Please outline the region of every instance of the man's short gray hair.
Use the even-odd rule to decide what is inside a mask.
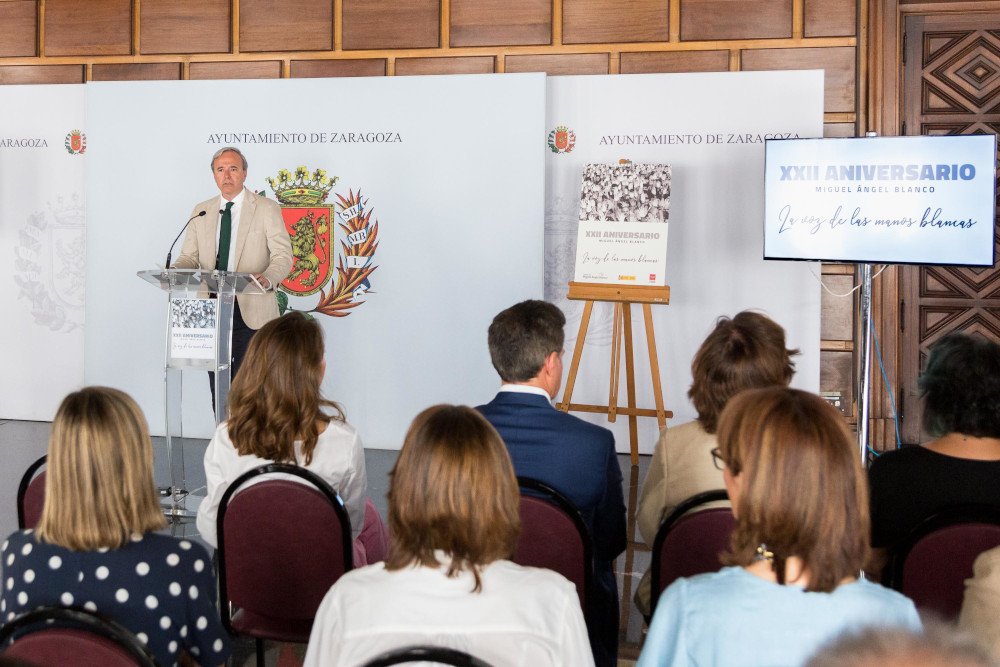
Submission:
[[[235,152],[241,159],[244,171],[247,171],[248,165],[247,159],[244,155],[238,148],[230,146],[220,148],[220,149],[213,154],[210,165],[210,169],[214,172],[214,163],[224,152]]]

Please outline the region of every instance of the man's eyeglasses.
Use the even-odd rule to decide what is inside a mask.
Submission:
[[[725,467],[725,462],[718,448],[715,448],[710,451],[715,467],[719,470],[723,470]]]

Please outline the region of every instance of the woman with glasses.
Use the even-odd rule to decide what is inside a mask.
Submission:
[[[716,447],[716,432],[719,415],[729,399],[742,390],[770,386],[787,386],[795,371],[791,357],[799,351],[787,349],[784,328],[762,314],[745,310],[731,318],[721,317],[697,352],[692,364],[693,381],[688,393],[698,414],[697,420],[664,429],[657,443],[647,476],[642,487],[637,516],[639,529],[647,544],[652,545],[660,525],[666,516],[685,499],[701,492],[723,488],[722,465],[714,466],[709,452]],[[635,603],[645,615],[650,616],[650,573],[646,572],[637,589]]]
[[[857,578],[868,554],[868,494],[863,469],[843,417],[823,399],[803,391],[775,387],[744,392],[732,399],[721,414],[718,433],[718,455],[724,464],[723,477],[737,523],[722,571],[678,580],[661,595],[638,665],[642,667],[653,665],[738,665],[742,667],[799,665],[821,645],[842,632],[872,625],[921,628],[913,603],[901,594]]]

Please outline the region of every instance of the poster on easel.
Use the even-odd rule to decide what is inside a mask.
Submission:
[[[623,160],[616,164],[596,163],[586,165],[583,171],[580,199],[580,220],[578,231],[574,282],[631,285],[666,285],[665,277],[670,196],[671,166],[664,164],[636,164]]]

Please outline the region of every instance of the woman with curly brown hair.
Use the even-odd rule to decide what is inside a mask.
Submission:
[[[722,472],[713,462],[711,452],[717,445],[716,433],[719,416],[730,398],[743,390],[771,386],[787,386],[795,371],[791,358],[799,352],[786,348],[785,330],[761,312],[743,311],[731,318],[721,317],[698,350],[692,363],[692,382],[688,395],[698,415],[696,420],[665,429],[657,442],[647,476],[643,483],[637,515],[638,528],[647,544],[652,545],[661,522],[680,502],[697,493],[723,488]],[[645,614],[650,616],[650,575],[647,571],[637,588],[635,604]]]
[[[230,484],[243,473],[270,462],[287,462],[305,467],[328,482],[344,502],[355,541],[355,565],[384,559],[387,540],[386,532],[375,508],[366,498],[366,472],[363,446],[356,430],[347,422],[339,405],[322,397],[321,385],[326,369],[322,329],[315,320],[299,312],[291,312],[264,325],[253,337],[229,396],[229,418],[217,428],[205,454],[207,494],[198,511],[197,526],[203,539],[212,546],[217,546],[216,517],[220,501]]]
[[[719,572],[676,580],[661,596],[638,665],[738,665],[742,667],[799,665],[822,644],[842,631],[870,625],[920,627],[914,604],[900,594],[857,578],[868,554],[868,494],[863,469],[843,417],[823,399],[807,392],[780,387],[745,391],[729,401],[719,420],[717,456],[724,462],[724,480],[737,522],[726,559],[730,566]]]

